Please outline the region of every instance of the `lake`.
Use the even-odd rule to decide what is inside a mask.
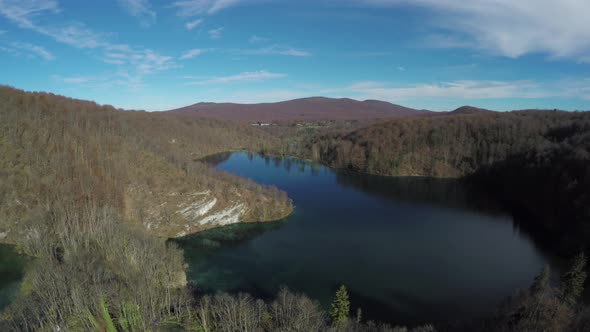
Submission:
[[[313,163],[290,158],[270,158],[243,152],[216,155],[209,160],[220,169],[265,184],[274,185],[288,193],[295,206],[294,214],[284,220],[275,223],[233,225],[180,239],[189,267],[189,278],[203,291],[247,292],[258,297],[269,299],[283,286],[306,294],[328,308],[337,288],[343,283],[349,290],[353,313],[361,307],[364,318],[403,324],[433,323],[480,317],[491,314],[502,300],[530,284],[548,260],[535,245],[532,239],[515,225],[512,215],[486,194],[457,180],[422,178],[391,178],[367,175],[332,169]]]

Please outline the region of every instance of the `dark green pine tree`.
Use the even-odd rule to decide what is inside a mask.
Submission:
[[[548,285],[550,278],[550,269],[549,265],[545,265],[545,266],[542,271],[535,279],[533,283],[530,288],[530,291],[532,295],[539,295],[543,294]]]
[[[561,300],[566,304],[570,306],[575,306],[584,289],[584,285],[587,275],[585,270],[587,262],[587,260],[583,251],[574,258],[572,266],[570,270],[562,275],[561,280]]]
[[[341,325],[346,323],[348,319],[349,315],[350,307],[349,297],[345,286],[343,284],[336,293],[336,297],[331,305],[330,317],[333,325]]]

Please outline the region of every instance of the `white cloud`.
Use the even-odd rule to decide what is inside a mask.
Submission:
[[[201,49],[192,49],[187,51],[180,56],[180,59],[183,60],[190,59],[200,55],[205,51]]]
[[[63,77],[58,75],[54,75],[53,78],[56,81],[61,83],[72,84],[80,84],[90,82],[95,80],[95,78],[93,77],[87,76],[83,76]]]
[[[489,99],[512,98],[539,98],[545,96],[546,93],[539,84],[534,82],[525,80],[515,81],[486,81],[460,80],[459,81],[445,82],[434,84],[429,83],[402,85],[393,85],[389,83],[377,82],[359,82],[341,89],[325,90],[325,92],[348,92],[362,97],[362,99],[377,99],[393,101],[406,100],[420,98],[461,99]]]
[[[273,79],[283,78],[287,76],[286,74],[267,72],[269,71],[258,71],[254,72],[246,72],[235,75],[229,76],[212,77],[186,83],[189,85],[197,85],[220,84],[224,84],[244,82],[251,82],[268,80]],[[195,79],[195,77],[188,76],[184,78]]]
[[[21,51],[27,52],[26,55],[32,57],[39,57],[45,60],[50,61],[55,59],[55,56],[44,48],[40,46],[24,42],[15,42],[10,44],[12,47]]]
[[[178,67],[171,57],[161,55],[149,49],[134,49],[127,45],[112,45],[106,48],[102,58],[103,62],[122,66],[126,65],[132,67],[137,74],[142,75],[151,74],[156,72]]]
[[[313,55],[306,51],[295,49],[294,48],[277,45],[272,45],[272,46],[255,49],[233,50],[232,52],[245,55],[281,55],[299,57],[308,57]]]
[[[398,84],[390,82],[365,81],[357,82],[345,87],[327,88],[315,88],[320,93],[326,95],[350,97],[360,99],[371,99],[384,100],[392,102],[404,102],[411,101],[415,103],[422,103],[428,100],[449,101],[463,101],[463,103],[473,100],[516,99],[528,99],[553,98],[590,100],[590,78],[578,79],[560,80],[546,83],[527,80],[504,81],[468,80],[460,80],[448,82],[432,83]]]
[[[184,1],[176,1],[171,5],[177,9],[177,15],[187,17],[205,14],[213,14],[219,11],[238,4],[245,1],[241,0],[186,0]]]
[[[30,0],[26,1],[12,0],[0,0],[0,14],[1,14],[18,25],[23,28],[28,28],[32,29],[35,28],[31,21],[31,19],[47,12],[56,13],[60,11],[57,1],[51,0]]]
[[[407,5],[421,7],[433,12],[436,26],[454,34],[435,38],[435,47],[467,47],[487,50],[503,56],[516,57],[531,53],[545,53],[555,58],[569,58],[583,61],[590,56],[590,29],[588,29],[588,13],[590,13],[590,1],[584,0],[474,0],[468,1],[455,0],[349,0],[357,4],[379,6],[388,6]]]
[[[219,39],[222,37],[223,33],[224,27],[220,27],[218,28],[209,30],[208,33],[209,37],[212,39]]]
[[[185,23],[185,27],[187,30],[191,30],[198,26],[202,24],[203,20],[202,19],[199,19]]]
[[[0,0],[0,14],[20,27],[31,30],[51,38],[58,42],[81,49],[95,50],[99,52],[99,57],[106,63],[120,66],[119,70],[126,73],[126,81],[131,82],[138,87],[137,81],[144,75],[177,67],[172,57],[161,55],[149,49],[143,48],[135,48],[125,44],[118,44],[110,42],[104,34],[98,33],[90,29],[80,22],[57,25],[50,25],[37,22],[46,22],[48,16],[61,11],[56,1],[50,0],[31,0],[27,1],[13,0]]]
[[[131,15],[139,19],[143,26],[149,26],[155,21],[156,17],[156,12],[152,9],[150,4],[148,0],[118,0],[121,6]]]
[[[140,75],[131,74],[125,71],[117,71],[113,72],[109,72],[98,75],[81,75],[69,76],[53,75],[52,78],[55,82],[67,85],[73,85],[90,89],[108,89],[124,87],[138,92],[140,88],[145,86],[143,79]]]
[[[268,38],[263,37],[254,35],[250,37],[248,41],[253,44],[260,43],[264,43],[270,41],[270,39]]]

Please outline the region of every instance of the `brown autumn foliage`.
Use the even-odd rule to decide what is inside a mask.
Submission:
[[[181,232],[189,233],[211,226],[192,224],[178,212],[178,206],[189,205],[197,199],[196,193],[209,191],[208,197],[215,198],[217,202],[210,214],[238,204],[247,206],[242,217],[244,221],[263,221],[281,218],[290,212],[291,206],[285,194],[275,189],[261,186],[214,170],[195,160],[214,153],[242,148],[256,151],[272,140],[264,133],[248,126],[203,119],[187,119],[168,114],[124,111],[83,101],[42,93],[28,93],[7,87],[0,87],[0,169],[2,173],[0,185],[0,230],[14,243],[22,234],[19,221],[33,210],[49,206],[54,202],[69,202],[82,206],[89,203],[102,207],[111,207],[120,212],[126,221],[142,225],[155,234],[168,237]]]
[[[409,329],[351,319],[345,326],[330,327],[318,304],[304,296],[282,291],[270,305],[245,295],[192,298],[186,285],[184,261],[180,249],[152,235],[175,236],[182,221],[176,208],[187,205],[204,191],[210,191],[221,210],[241,202],[249,207],[242,220],[271,220],[285,215],[292,208],[284,193],[213,170],[195,160],[206,155],[232,149],[271,150],[279,146],[276,139],[254,128],[211,120],[193,119],[166,114],[121,111],[111,107],[42,93],[28,93],[0,86],[0,232],[2,240],[17,243],[23,252],[36,258],[28,267],[22,287],[16,300],[0,317],[0,329],[22,331],[156,331],[170,324],[178,330],[219,331],[435,331],[432,326]],[[475,173],[479,178],[511,179],[510,186],[532,184],[545,176],[555,180],[555,189],[573,200],[564,199],[582,219],[587,208],[588,160],[588,117],[582,113],[523,112],[504,115],[495,114],[450,116],[422,119],[402,119],[348,132],[306,137],[297,142],[310,145],[294,147],[330,165],[386,175],[464,176]],[[588,325],[588,310],[563,304],[558,289],[545,288],[542,292],[524,292],[510,303],[493,322],[492,331],[544,330],[551,331],[583,331]]]
[[[497,194],[500,199],[514,209],[536,221],[533,227],[546,233],[547,241],[569,253],[588,247],[590,234],[590,112],[535,111],[516,111],[507,113],[491,112],[478,112],[470,114],[450,114],[437,116],[405,118],[369,125],[363,128],[325,133],[307,139],[302,153],[304,157],[321,161],[330,166],[374,174],[394,176],[420,176],[466,178]]]

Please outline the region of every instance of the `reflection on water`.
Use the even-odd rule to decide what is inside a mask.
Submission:
[[[499,302],[519,288],[527,287],[547,260],[528,237],[514,231],[512,217],[485,194],[457,181],[420,178],[387,178],[333,170],[297,159],[263,157],[241,152],[214,157],[218,168],[262,183],[275,185],[288,192],[296,207],[294,213],[284,221],[277,223],[236,225],[196,235],[180,241],[190,268],[189,276],[201,289],[212,291],[249,292],[260,297],[270,297],[283,285],[317,299],[327,308],[339,284],[346,284],[350,291],[353,309],[362,308],[364,317],[402,324],[429,322],[479,317],[490,313]]]

